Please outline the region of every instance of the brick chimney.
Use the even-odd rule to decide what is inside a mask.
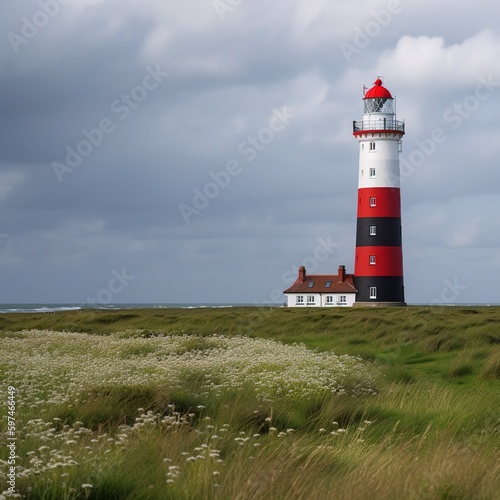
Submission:
[[[338,281],[339,283],[343,283],[345,280],[345,267],[344,265],[340,265],[338,271]]]
[[[300,283],[304,283],[305,282],[306,270],[304,266],[300,266],[298,270],[298,280]]]

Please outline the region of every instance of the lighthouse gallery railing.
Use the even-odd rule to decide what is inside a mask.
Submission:
[[[379,120],[359,121],[353,121],[353,132],[357,132],[367,130],[373,131],[373,130],[396,131],[405,133],[405,123],[402,121],[392,120],[388,120],[384,118]]]

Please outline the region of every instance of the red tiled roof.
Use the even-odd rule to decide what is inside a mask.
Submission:
[[[345,279],[343,282],[339,282],[339,276],[335,274],[333,275],[306,275],[303,282],[301,282],[299,277],[292,286],[282,293],[356,293],[357,291],[354,286],[353,282],[354,274],[345,274]],[[326,288],[326,282],[331,280],[331,286]],[[313,282],[312,286],[308,285]]]

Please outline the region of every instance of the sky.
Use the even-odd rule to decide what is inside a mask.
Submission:
[[[500,164],[500,27],[500,5],[492,0],[472,2],[392,0],[272,0],[6,0],[0,5],[0,303],[50,303],[107,304],[132,302],[197,303],[283,303],[282,291],[291,285],[301,264],[311,273],[335,273],[341,264],[353,273],[358,172],[358,145],[352,134],[352,121],[362,119],[364,85],[370,87],[379,75],[397,101],[397,118],[407,123],[401,156],[403,246],[406,301],[410,303],[500,303]]]

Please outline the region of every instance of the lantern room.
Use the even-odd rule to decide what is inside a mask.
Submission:
[[[364,112],[362,121],[353,121],[353,132],[356,136],[368,131],[379,131],[396,132],[402,135],[405,133],[404,122],[396,120],[394,100],[389,90],[382,85],[382,80],[378,77],[373,87],[365,91],[364,96]]]
[[[374,86],[365,93],[364,98],[364,114],[379,113],[383,113],[394,114],[394,100],[389,90],[384,87],[380,78],[379,78],[374,82]]]

